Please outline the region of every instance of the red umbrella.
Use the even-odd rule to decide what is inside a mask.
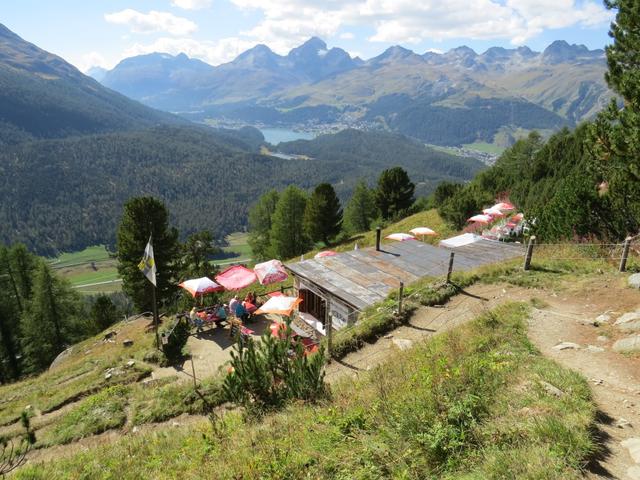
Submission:
[[[510,211],[515,209],[515,208],[511,203],[507,202],[498,202],[500,203],[496,203],[493,207],[490,208],[504,211]]]
[[[227,269],[215,277],[218,283],[228,290],[240,290],[252,284],[257,280],[257,276],[253,271],[246,268],[244,266],[238,265],[239,266],[234,266]]]
[[[318,253],[313,257],[316,258],[321,258],[326,257],[333,256],[337,255],[337,252],[329,250],[325,251],[322,251]]]

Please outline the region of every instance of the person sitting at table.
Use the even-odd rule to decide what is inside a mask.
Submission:
[[[220,321],[226,321],[227,319],[227,313],[225,307],[225,305],[221,304],[220,304],[216,312],[216,316],[219,320]]]
[[[238,304],[240,303],[238,299],[237,295],[233,297],[229,303],[229,312],[234,315],[235,315],[236,309]]]
[[[192,324],[196,326],[196,332],[200,334],[203,330],[203,321],[199,316],[196,308],[195,306],[191,309],[190,314],[190,319],[192,323]]]
[[[236,317],[242,321],[245,322],[249,319],[249,314],[246,309],[242,303],[238,302],[236,306],[235,313]]]

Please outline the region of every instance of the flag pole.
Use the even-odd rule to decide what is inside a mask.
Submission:
[[[162,349],[160,340],[158,327],[159,323],[158,311],[157,308],[156,285],[152,283],[152,306],[154,327],[156,343],[156,347],[160,350]],[[149,224],[150,229],[150,233],[149,242],[153,248],[153,237],[152,239],[153,232],[152,223]]]

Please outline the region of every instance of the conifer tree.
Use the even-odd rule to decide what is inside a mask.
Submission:
[[[9,263],[12,273],[12,277],[15,283],[22,301],[27,301],[31,297],[33,280],[33,273],[36,266],[36,257],[29,252],[24,244],[18,243],[11,247],[9,251]]]
[[[36,268],[33,284],[33,294],[28,306],[23,315],[21,323],[22,342],[28,368],[32,371],[38,371],[48,367],[52,360],[74,340],[74,323],[77,319],[80,302],[77,293],[72,291],[68,284],[57,277],[53,276],[48,266],[41,260]]]
[[[360,180],[355,187],[351,198],[347,204],[344,213],[344,219],[345,229],[351,233],[358,233],[370,230],[373,220],[377,217],[378,213],[375,203],[375,197],[373,191],[369,189],[364,180]]]
[[[597,160],[594,164],[595,169],[608,185],[608,195],[613,203],[624,210],[625,216],[618,228],[629,233],[635,233],[640,227],[640,204],[637,200],[640,196],[640,27],[640,4],[634,0],[605,0],[606,7],[617,10],[617,14],[609,33],[614,42],[606,48],[608,71],[605,75],[606,82],[623,100],[623,108],[619,107],[616,100],[612,100],[608,108],[599,114],[590,129],[593,153]]]
[[[117,321],[117,315],[118,315],[116,306],[113,302],[107,295],[101,294],[96,297],[90,311],[90,316],[95,326],[95,330],[99,332],[106,329]]]
[[[414,204],[414,196],[415,186],[410,180],[406,171],[400,167],[395,167],[383,171],[379,177],[375,194],[376,204],[382,215],[384,220],[391,219],[407,211]]]
[[[271,249],[275,256],[281,259],[287,259],[302,254],[308,249],[310,242],[304,230],[303,220],[307,202],[307,196],[302,190],[295,186],[291,185],[282,192],[276,206],[272,221],[272,227],[270,235],[271,241]]]
[[[253,256],[258,260],[264,260],[272,257],[271,248],[271,240],[270,236],[271,232],[273,215],[279,198],[279,194],[277,190],[273,189],[263,194],[255,205],[251,209],[249,213],[249,238],[248,242],[251,247]]]
[[[312,241],[323,241],[328,247],[331,239],[335,238],[340,232],[342,224],[342,220],[343,214],[340,202],[333,187],[327,183],[320,183],[314,190],[307,203],[304,218],[304,228],[307,235]]]
[[[152,197],[135,197],[126,202],[117,234],[118,271],[123,281],[123,291],[130,296],[136,308],[140,311],[152,311],[152,305],[151,284],[142,273],[138,267],[151,233],[153,234],[153,246],[155,262],[157,270],[157,298],[159,303],[171,301],[176,291],[174,279],[179,252],[178,235],[177,229],[168,226],[168,212],[163,202]]]
[[[190,278],[207,276],[211,276],[215,274],[215,268],[209,261],[214,254],[221,250],[213,244],[213,235],[207,230],[195,233],[189,236],[184,244],[180,245],[180,270],[179,274],[180,278]]]

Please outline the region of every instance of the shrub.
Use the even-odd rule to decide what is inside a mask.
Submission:
[[[271,331],[267,329],[258,343],[250,338],[245,342],[238,342],[232,351],[231,371],[225,379],[223,387],[226,398],[230,401],[243,406],[253,412],[260,413],[282,407],[287,402],[294,399],[305,400],[314,400],[322,397],[327,393],[324,381],[324,349],[309,356],[305,355],[303,347],[300,343],[292,344],[292,331],[288,323],[283,338],[272,337]]]
[[[163,350],[167,363],[174,364],[184,356],[184,352],[183,350],[186,345],[190,332],[190,327],[188,321],[177,319],[176,322],[172,328],[161,333],[166,337],[166,344],[163,345]]]

